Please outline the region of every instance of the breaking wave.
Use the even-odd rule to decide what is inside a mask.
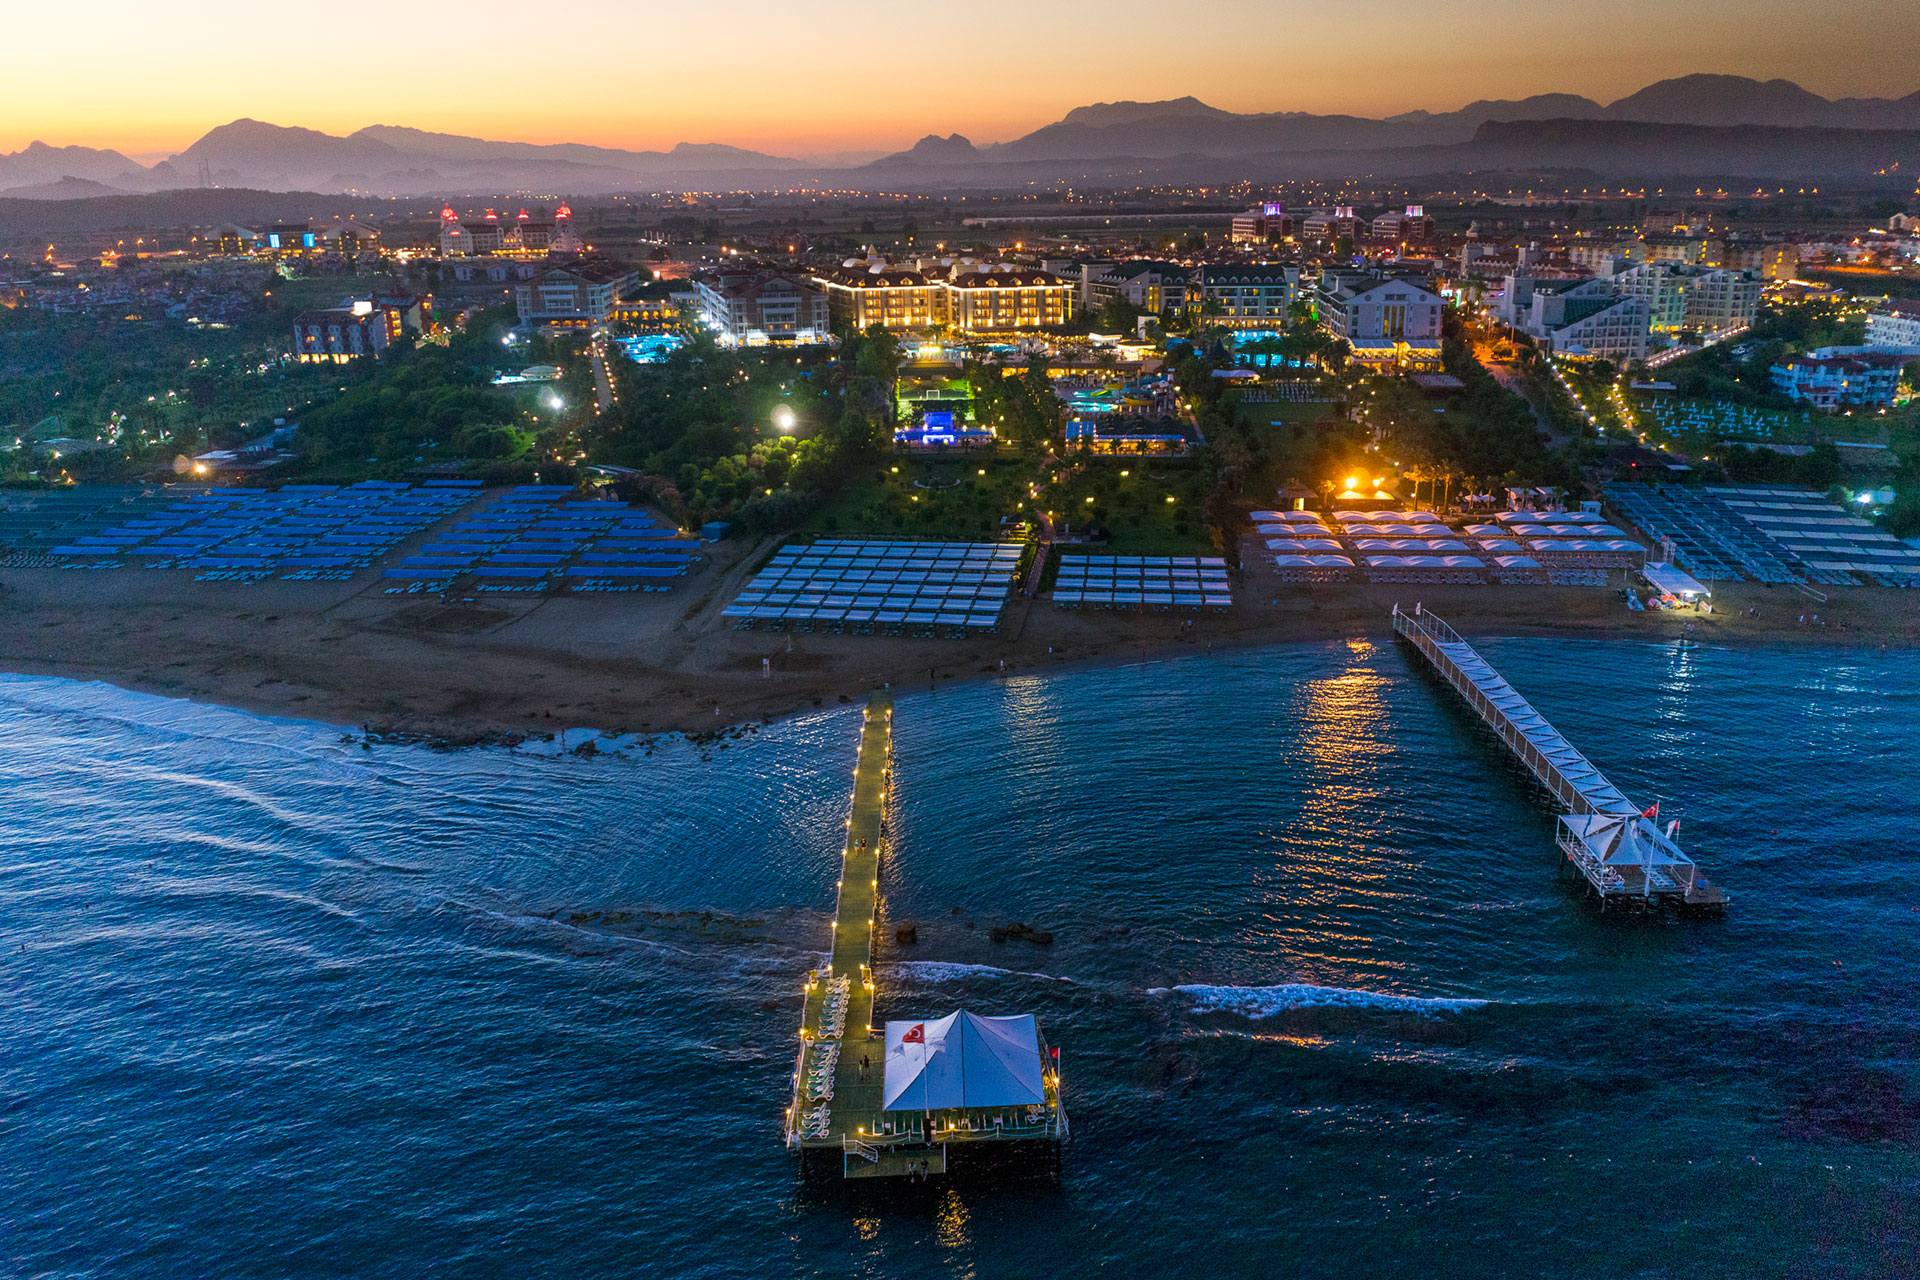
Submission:
[[[989,965],[938,961],[899,961],[881,965],[879,972],[931,983],[946,982],[978,977],[1026,977],[1058,982],[1071,982],[1071,979],[1035,972],[1011,970]]]
[[[1167,988],[1153,988],[1148,994],[1161,995],[1176,991],[1193,999],[1195,1012],[1229,1012],[1252,1018],[1265,1018],[1294,1009],[1338,1007],[1433,1015],[1478,1009],[1490,1003],[1485,999],[1401,996],[1355,989],[1297,984],[1256,987],[1191,984]]]

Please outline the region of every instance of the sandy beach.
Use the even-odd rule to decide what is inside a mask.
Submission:
[[[213,583],[166,571],[79,572],[49,568],[0,570],[0,669],[55,675],[267,713],[459,742],[585,725],[616,732],[697,733],[858,698],[881,681],[912,689],[1011,673],[1049,672],[1234,646],[1389,637],[1391,606],[1422,601],[1470,637],[1505,635],[1678,640],[1733,646],[1839,646],[1902,649],[1920,646],[1920,591],[1834,589],[1822,605],[1788,588],[1721,583],[1712,613],[1629,612],[1612,589],[1479,586],[1287,585],[1257,562],[1235,584],[1235,605],[1227,614],[1079,613],[1016,597],[998,635],[960,640],[735,631],[719,616],[761,553],[729,544],[672,592],[548,597],[387,595],[382,581]]]

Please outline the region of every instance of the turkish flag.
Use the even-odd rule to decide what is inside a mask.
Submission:
[[[1643,812],[1642,818],[1657,820],[1660,806],[1660,802],[1656,801],[1652,806]]]
[[[924,1030],[924,1024],[916,1024],[901,1036],[901,1043],[925,1043]]]

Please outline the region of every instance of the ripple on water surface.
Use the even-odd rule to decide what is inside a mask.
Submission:
[[[1632,797],[1662,796],[1692,848],[1739,900],[1719,925],[1600,918],[1554,879],[1550,824],[1453,707],[1389,645],[1308,645],[903,695],[895,716],[898,786],[883,919],[919,922],[921,943],[882,954],[882,1016],[1032,1010],[1061,1049],[1076,1132],[1059,1186],[955,1182],[852,1200],[798,1185],[777,1139],[801,977],[824,949],[860,714],[844,707],[768,727],[710,753],[669,742],[600,758],[347,744],[337,730],[51,680],[0,677],[0,985],[0,1268],[29,1274],[372,1275],[632,1272],[693,1276],[1001,1274],[1012,1256],[1038,1271],[1426,1275],[1438,1251],[1460,1275],[1892,1273],[1915,1256],[1920,1127],[1913,929],[1920,664],[1912,655],[1738,653],[1582,642],[1492,641],[1482,650]],[[1051,947],[990,935],[1012,920],[1054,933]],[[1594,1214],[1595,1186],[1635,1188]]]

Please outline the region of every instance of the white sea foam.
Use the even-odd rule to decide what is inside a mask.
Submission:
[[[1490,1002],[1483,999],[1402,996],[1355,989],[1299,984],[1285,984],[1257,987],[1192,984],[1153,989],[1148,994],[1164,995],[1174,991],[1192,998],[1195,1012],[1232,1012],[1251,1018],[1265,1018],[1294,1009],[1332,1007],[1358,1008],[1429,1015],[1478,1009]]]
[[[932,983],[953,981],[979,977],[1007,977],[1011,976],[1037,978],[1048,981],[1069,982],[1073,980],[1043,973],[1011,970],[988,965],[934,961],[899,961],[880,966],[880,972]]]

